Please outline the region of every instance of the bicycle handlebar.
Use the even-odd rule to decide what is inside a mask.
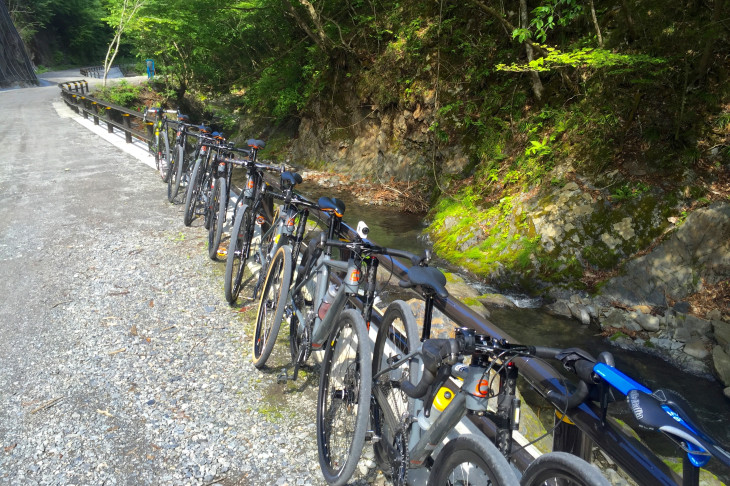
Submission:
[[[345,248],[353,250],[363,249],[373,254],[385,255],[390,256],[406,258],[410,260],[415,266],[430,259],[430,255],[427,251],[424,256],[419,256],[407,251],[390,248],[382,247],[373,244],[366,240],[350,242],[345,242],[338,240],[328,239],[322,243],[326,246]]]

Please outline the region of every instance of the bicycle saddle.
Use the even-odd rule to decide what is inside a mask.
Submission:
[[[318,201],[318,205],[321,210],[325,212],[334,212],[335,216],[341,217],[343,216],[346,208],[345,203],[337,198],[321,197]]]
[[[248,146],[258,150],[260,149],[264,149],[266,145],[264,141],[256,139],[250,139],[246,142]]]
[[[303,180],[300,174],[294,172],[284,171],[281,176],[281,185],[284,190],[288,188],[293,187],[298,184],[302,183]]]
[[[433,267],[428,267],[414,266],[406,270],[408,280],[401,280],[398,285],[405,288],[411,288],[419,285],[430,289],[436,293],[440,298],[445,299],[448,297],[448,292],[445,287],[446,283],[446,276],[440,271]]]
[[[210,127],[203,125],[199,125],[198,128],[200,132],[205,133],[209,133],[210,131]]]
[[[709,459],[708,453],[715,457],[726,465],[730,465],[730,453],[722,449],[700,426],[687,401],[678,394],[670,390],[658,389],[652,395],[638,390],[631,390],[627,396],[628,402],[632,413],[641,426],[650,430],[659,430],[673,438],[684,442],[691,461],[697,466],[704,466]]]
[[[178,121],[185,122],[189,122],[189,116],[184,114],[178,114]]]

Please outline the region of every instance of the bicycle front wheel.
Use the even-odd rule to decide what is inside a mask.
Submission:
[[[267,276],[262,289],[253,341],[253,363],[258,368],[262,368],[266,363],[272,351],[277,338],[283,317],[292,274],[291,250],[288,245],[280,247],[270,263]]]
[[[327,343],[321,371],[317,408],[317,431],[319,462],[326,481],[333,485],[344,485],[351,477],[362,453],[368,421],[371,395],[372,361],[371,355],[372,350],[364,319],[353,309],[348,309],[341,312],[334,332]]]
[[[202,157],[196,161],[186,193],[184,216],[184,222],[185,226],[190,226],[196,212],[200,197],[201,190],[205,173],[204,160]]]
[[[255,226],[252,207],[247,204],[238,208],[231,234],[226,261],[226,267],[224,281],[224,286],[225,298],[229,304],[234,304],[237,300],[241,289],[247,261],[251,251],[251,247]]]
[[[214,182],[214,186],[212,191],[211,204],[211,218],[208,236],[209,252],[209,257],[213,260],[217,260],[218,255],[218,251],[221,241],[223,226],[226,219],[227,203],[227,183],[225,177],[219,177]]]
[[[166,128],[160,134],[160,138],[158,146],[158,150],[159,154],[158,159],[158,167],[161,178],[164,183],[168,182],[171,157],[170,152],[169,137]]]
[[[407,433],[408,425],[403,418],[413,416],[414,400],[409,397],[395,384],[404,379],[417,383],[420,379],[421,369],[421,359],[415,357],[409,361],[373,380],[372,427],[381,440],[373,444],[376,462],[396,486],[404,486],[408,467],[407,453],[408,447]],[[418,327],[415,317],[409,305],[404,301],[396,300],[388,306],[379,327],[373,351],[373,376],[390,367],[390,363],[414,351],[419,345]]]
[[[552,452],[543,455],[534,460],[525,470],[520,482],[521,486],[606,486],[610,484],[597,467],[572,454],[561,452]]]
[[[519,484],[508,462],[495,446],[485,438],[479,439],[471,435],[464,435],[451,440],[445,445],[432,466],[427,486],[459,485],[464,486],[502,486]]]
[[[172,203],[175,199],[179,191],[179,190],[183,176],[185,161],[184,147],[181,145],[176,145],[173,150],[173,160],[169,171],[168,186],[168,201]]]

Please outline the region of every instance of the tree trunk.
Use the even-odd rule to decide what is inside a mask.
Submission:
[[[531,70],[529,74],[531,78],[533,92],[538,101],[542,99],[543,90],[543,86],[540,79],[538,71]],[[520,0],[520,20],[521,28],[526,29],[528,26],[528,21],[526,0]],[[529,42],[524,42],[528,63],[533,61],[533,49]]]
[[[694,82],[702,84],[705,80],[714,48],[714,45],[718,38],[720,33],[720,13],[723,9],[725,1],[723,0],[715,0],[710,24],[707,28],[707,40],[704,47],[700,61],[697,68]]]
[[[596,31],[598,42],[599,47],[603,49],[603,41],[599,24],[597,18],[594,4],[594,0],[589,0],[589,5],[591,13],[592,20]]]

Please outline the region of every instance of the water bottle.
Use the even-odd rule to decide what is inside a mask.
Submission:
[[[318,312],[318,317],[323,320],[332,303],[333,302],[338,290],[337,286],[331,283],[321,303]]]
[[[417,418],[419,426],[424,430],[428,430],[435,421],[452,400],[455,394],[450,388],[443,386],[438,391],[434,399],[431,407],[429,416],[427,418],[423,410],[419,411]]]

